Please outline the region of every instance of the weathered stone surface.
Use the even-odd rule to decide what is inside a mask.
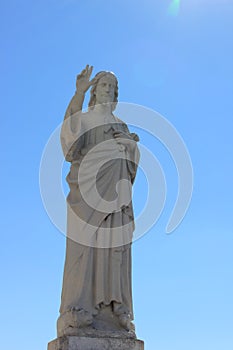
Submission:
[[[129,339],[119,338],[93,338],[85,337],[69,336],[65,336],[56,339],[52,341],[48,344],[48,350],[144,350],[144,345],[143,341],[127,338]]]

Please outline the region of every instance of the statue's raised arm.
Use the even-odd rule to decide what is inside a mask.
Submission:
[[[76,82],[76,91],[69,104],[66,111],[62,128],[61,133],[61,142],[63,150],[66,160],[70,162],[73,160],[74,152],[76,151],[78,143],[82,142],[82,138],[78,140],[77,132],[80,131],[80,118],[76,116],[78,112],[82,112],[82,108],[84,99],[85,98],[85,94],[90,87],[95,83],[96,79],[94,77],[91,81],[90,79],[92,72],[93,66],[86,65],[86,67],[82,70],[80,74],[77,75]]]
[[[91,86],[95,83],[96,79],[94,78],[90,80],[91,74],[92,74],[93,66],[86,65],[86,67],[82,70],[80,74],[77,75],[76,82],[76,91],[69,104],[65,114],[65,118],[63,119],[66,119],[72,115],[80,111],[82,111],[83,102],[84,100],[85,94],[90,87]]]

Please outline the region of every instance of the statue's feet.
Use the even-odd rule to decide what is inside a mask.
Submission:
[[[129,332],[135,333],[135,327],[132,321],[132,318],[128,308],[123,304],[121,303],[113,302],[113,311],[116,316],[117,316],[120,326]]]
[[[130,317],[130,315],[123,313],[125,314],[122,314],[118,316],[119,324],[126,330],[134,333],[135,331],[135,327]]]
[[[57,325],[57,330],[58,336],[69,335],[75,335],[76,330],[82,328],[90,326],[93,322],[93,318],[91,314],[85,310],[83,309],[73,307],[64,313],[58,318]]]

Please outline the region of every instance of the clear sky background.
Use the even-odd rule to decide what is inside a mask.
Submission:
[[[1,52],[1,181],[1,286],[0,290],[1,314],[1,348],[5,350],[45,350],[48,342],[56,337],[55,326],[59,308],[65,249],[65,237],[56,229],[47,216],[41,200],[38,180],[40,160],[45,145],[52,132],[62,120],[67,105],[75,90],[75,76],[88,63],[94,65],[94,72],[101,70],[113,70],[119,79],[120,101],[135,103],[154,109],[167,118],[182,136],[189,150],[194,170],[194,189],[191,205],[181,225],[170,235],[165,235],[165,227],[175,201],[177,190],[177,174],[173,163],[165,148],[158,142],[152,143],[148,136],[142,133],[140,142],[150,145],[161,164],[166,176],[168,191],[165,208],[156,226],[133,245],[133,286],[136,329],[138,337],[145,341],[145,350],[233,350],[233,185],[233,141],[232,137],[233,123],[233,2],[229,0],[160,0],[154,1],[56,0],[27,1],[6,0],[0,2]],[[135,211],[139,210],[144,200],[145,179],[139,174],[135,187]]]

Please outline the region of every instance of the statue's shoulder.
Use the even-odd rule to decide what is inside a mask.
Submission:
[[[67,113],[65,114],[63,122],[68,122],[66,121],[71,120],[71,118],[72,116],[72,119],[81,118],[81,117],[83,113],[82,111],[78,111],[73,113],[72,111],[67,111],[69,112],[65,112]]]
[[[125,125],[127,125],[123,120],[118,117],[119,116],[114,115],[115,120],[119,123],[121,123]]]
[[[79,121],[80,122],[85,122],[85,120],[87,120],[91,118],[90,112],[89,111],[85,112],[81,111],[79,111],[75,113],[70,116],[71,117],[74,119]]]

